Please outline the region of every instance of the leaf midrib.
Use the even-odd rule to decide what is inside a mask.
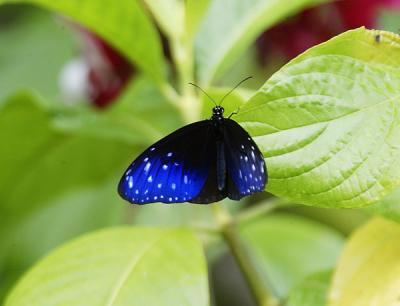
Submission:
[[[317,124],[324,123],[328,123],[332,121],[340,119],[349,116],[361,113],[378,106],[382,104],[385,104],[394,100],[398,98],[400,99],[400,94],[395,96],[385,99],[380,102],[373,104],[367,106],[339,116],[327,120],[323,120],[316,122],[309,123],[302,125],[292,127],[283,129],[279,129],[279,131],[275,131],[264,135],[264,136],[281,132],[281,131],[285,131],[303,127],[311,126]],[[238,122],[243,123],[249,123],[253,122],[262,123],[264,122],[256,121],[244,120]],[[269,125],[271,124],[269,123],[265,123]],[[286,98],[281,98],[284,99]]]
[[[157,243],[169,234],[161,234],[148,243],[146,247],[144,247],[138,256],[136,252],[133,254],[132,259],[128,262],[127,269],[123,270],[115,285],[112,289],[110,295],[105,304],[105,306],[113,306],[117,299],[119,293],[128,279],[130,275],[135,269],[138,265],[140,261],[145,257],[143,256],[153,248]]]

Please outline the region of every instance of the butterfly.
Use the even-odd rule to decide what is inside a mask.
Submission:
[[[212,109],[212,115],[210,119],[189,124],[175,131],[152,145],[136,158],[123,174],[118,186],[118,193],[124,199],[133,204],[145,204],[158,202],[167,203],[178,203],[187,202],[205,204],[219,201],[227,197],[233,200],[238,200],[253,193],[263,191],[267,183],[268,177],[267,171],[263,156],[256,144],[247,132],[236,122],[228,117],[223,117],[224,109],[221,105],[224,98],[247,78],[241,82],[222,98],[221,102]],[[211,99],[213,99],[197,85],[190,83],[199,88]]]

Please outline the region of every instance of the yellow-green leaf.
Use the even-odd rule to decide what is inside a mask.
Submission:
[[[394,222],[381,218],[376,218],[371,221],[354,233],[350,239],[341,257],[336,271],[334,275],[333,281],[329,296],[329,306],[370,306],[374,305],[385,306],[398,306],[400,301],[400,225]]]
[[[55,250],[37,264],[24,276],[6,299],[5,306],[48,306],[52,305],[65,306],[115,306],[152,305],[175,306],[179,305],[192,306],[205,306],[209,305],[207,281],[207,267],[200,243],[191,232],[181,229],[177,230],[124,227],[98,231],[81,237]]]

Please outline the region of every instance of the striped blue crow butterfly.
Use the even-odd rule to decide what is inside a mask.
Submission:
[[[263,191],[268,179],[267,171],[263,156],[256,144],[247,132],[236,122],[230,118],[234,113],[227,117],[223,117],[224,109],[221,105],[223,101],[229,94],[249,77],[243,80],[223,97],[219,105],[205,92],[197,85],[190,83],[205,93],[215,104],[211,118],[209,119],[189,124],[175,131],[152,145],[136,158],[123,174],[118,186],[118,192],[123,199],[135,204],[144,204],[157,202],[170,203],[179,203],[186,202],[206,204],[222,200],[227,197],[233,200],[238,200],[253,193]]]

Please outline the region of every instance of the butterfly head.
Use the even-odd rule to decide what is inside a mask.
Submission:
[[[221,119],[223,118],[224,108],[221,106],[218,105],[213,108],[213,114],[212,118],[217,119]]]

